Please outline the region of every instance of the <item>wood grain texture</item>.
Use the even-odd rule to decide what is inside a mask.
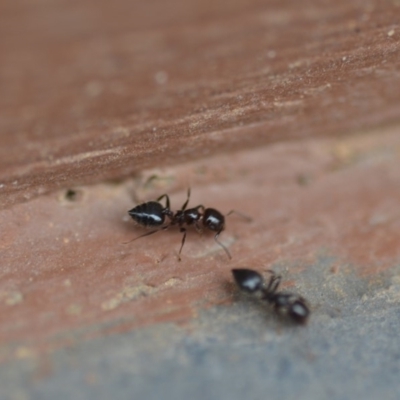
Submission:
[[[25,0],[0,2],[0,396],[13,399],[219,399],[241,400],[245,398],[297,399],[330,398],[394,399],[398,386],[400,275],[400,55],[399,1],[369,0],[278,1],[122,0]],[[254,217],[251,223],[230,215],[220,239],[233,255],[230,262],[211,234],[200,235],[190,229],[180,262],[176,259],[183,235],[175,228],[124,245],[144,232],[129,217],[126,210],[168,192],[174,211],[184,203],[188,186],[193,190],[190,205],[204,204],[226,213],[234,209]],[[239,297],[232,281],[231,268],[274,269],[283,276],[282,289],[299,293],[309,301],[312,312],[309,325],[298,329],[286,325],[269,310]]]
[[[0,2],[0,89],[0,201],[3,206],[26,200],[54,189],[126,176],[147,168],[168,165],[242,148],[252,148],[279,141],[345,133],[398,122],[400,113],[400,75],[398,3],[394,1],[305,1],[299,9],[296,1],[185,1],[181,0],[144,2],[140,1],[64,1],[41,1],[33,6],[27,1]]]
[[[91,338],[169,323],[183,325],[196,320],[202,309],[233,303],[234,291],[230,269],[247,267],[262,271],[273,267],[285,275],[283,287],[295,286],[302,280],[302,293],[313,305],[313,318],[327,318],[333,307],[351,308],[351,298],[372,295],[375,290],[385,291],[387,280],[398,278],[400,227],[399,201],[400,197],[400,137],[396,129],[340,139],[311,139],[221,155],[168,168],[144,171],[139,177],[126,181],[75,188],[75,196],[64,190],[17,205],[0,213],[2,232],[0,239],[1,272],[0,277],[0,357],[9,357],[27,348],[35,355],[87,341]],[[180,263],[177,258],[182,236],[175,228],[127,244],[123,243],[142,234],[144,229],[135,225],[126,212],[136,204],[154,199],[163,193],[170,193],[172,209],[179,209],[186,199],[186,189],[189,184],[192,188],[191,207],[200,204],[226,212],[234,208],[254,218],[250,223],[234,215],[227,217],[226,229],[219,238],[228,248],[233,257],[230,261],[223,250],[214,242],[212,233],[200,235],[190,228]],[[357,293],[352,292],[351,282],[357,282]],[[329,298],[330,291],[340,297]]]

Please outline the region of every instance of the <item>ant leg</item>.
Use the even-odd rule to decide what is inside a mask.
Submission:
[[[203,229],[201,227],[198,223],[199,222],[195,222],[194,225],[197,232],[197,233],[201,234],[203,233]]]
[[[156,201],[159,202],[165,197],[166,199],[166,207],[169,211],[170,209],[170,200],[168,195],[166,194],[161,195],[159,198],[158,197]]]
[[[202,205],[199,205],[195,207],[190,210],[195,210],[199,212],[199,218],[190,223],[193,224],[194,224],[196,231],[201,234],[203,233],[203,230],[199,224],[198,221],[202,219],[205,209],[206,208]],[[198,210],[201,209],[201,212]]]
[[[269,272],[271,275],[269,282],[267,286],[264,290],[267,293],[271,294],[276,292],[279,286],[281,281],[281,277],[280,275],[276,275],[274,271],[270,270],[266,271]]]
[[[186,208],[190,198],[191,190],[189,186],[187,193],[187,199],[185,203],[183,205],[181,209],[181,211],[184,211]]]
[[[218,231],[214,237],[214,240],[223,248],[227,255],[229,259],[233,259],[232,258],[228,250],[218,239],[218,237],[222,231],[221,229],[220,231]]]
[[[132,242],[140,238],[151,235],[160,231],[165,230],[169,228],[170,224],[167,225],[159,229],[147,232],[137,237],[136,237],[129,241],[121,243],[123,244],[127,244]]]
[[[183,233],[183,235],[180,249],[178,255],[178,260],[181,261],[181,259],[180,255],[183,247],[185,243],[187,232],[185,228],[181,227],[180,230],[181,233]]]

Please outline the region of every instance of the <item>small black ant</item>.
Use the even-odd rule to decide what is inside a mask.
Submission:
[[[281,280],[281,276],[277,275],[271,270],[267,271],[271,274],[271,276],[267,285],[261,274],[251,269],[233,269],[232,273],[236,283],[242,291],[255,296],[272,304],[276,313],[288,317],[298,324],[304,324],[306,323],[310,313],[306,300],[299,295],[287,292],[277,292]]]
[[[160,231],[168,229],[171,226],[178,225],[183,236],[178,256],[179,261],[181,260],[180,255],[186,239],[187,231],[186,226],[194,226],[198,233],[202,233],[203,228],[216,232],[214,239],[224,250],[230,260],[232,258],[228,250],[218,239],[219,235],[225,228],[225,216],[217,210],[212,208],[205,208],[202,204],[192,208],[186,209],[189,202],[191,191],[189,187],[187,194],[187,198],[181,209],[173,213],[170,208],[170,200],[167,194],[160,196],[156,201],[152,201],[141,204],[128,211],[133,220],[145,227],[159,227],[125,243],[129,243],[142,237],[151,235]],[[166,204],[164,208],[160,202],[164,197],[166,200]],[[165,225],[165,217],[169,218],[170,222]],[[237,212],[232,210],[227,215]],[[250,219],[239,213],[237,213],[245,218]]]

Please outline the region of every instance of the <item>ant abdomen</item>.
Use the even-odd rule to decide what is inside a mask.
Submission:
[[[262,276],[257,272],[253,270],[247,269],[233,269],[232,272],[236,283],[240,289],[244,292],[251,294],[255,294],[262,290],[264,281]]]
[[[165,217],[164,208],[159,202],[154,201],[150,201],[139,205],[128,211],[129,214],[135,222],[145,227],[157,227],[162,225],[165,221]]]

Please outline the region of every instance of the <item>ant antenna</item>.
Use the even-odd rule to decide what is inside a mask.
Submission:
[[[181,211],[184,211],[186,208],[190,198],[191,193],[191,189],[189,186],[187,193],[187,199],[183,205],[181,209]]]
[[[235,214],[239,216],[249,222],[252,222],[253,219],[250,217],[242,213],[235,210],[232,210],[230,211],[225,215],[228,216],[232,214]]]

